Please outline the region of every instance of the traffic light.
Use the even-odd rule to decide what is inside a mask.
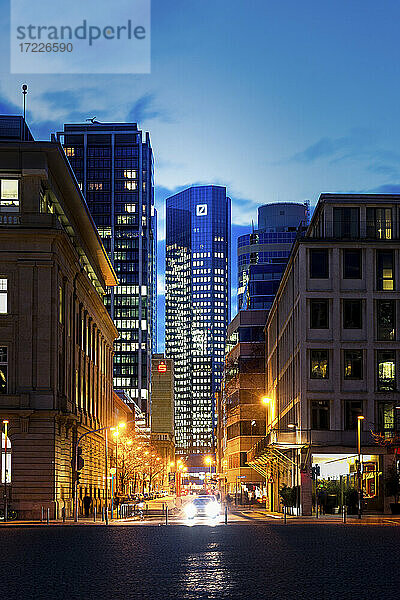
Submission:
[[[312,479],[315,480],[319,475],[320,477],[320,465],[314,465],[316,466],[312,466],[312,473],[311,471]]]
[[[78,472],[82,470],[84,466],[84,460],[82,456],[82,449],[83,448],[79,447],[77,449],[77,470]]]
[[[80,477],[81,473],[78,471],[76,471],[75,476],[76,485],[78,486],[80,483]]]

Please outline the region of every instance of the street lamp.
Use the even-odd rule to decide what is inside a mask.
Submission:
[[[357,418],[357,447],[358,455],[357,470],[358,504],[358,518],[361,519],[362,513],[362,482],[361,459],[361,424],[365,417],[360,414]]]
[[[109,426],[106,426],[87,431],[78,437],[75,448],[74,467],[75,475],[73,499],[74,505],[74,521],[78,522],[78,484],[76,475],[78,471],[78,451],[81,441],[87,436],[93,433],[99,433],[104,431],[105,447],[104,445],[105,455],[105,474],[106,472],[105,485],[105,521],[108,526],[108,430],[115,429]],[[117,427],[124,427],[129,423],[135,423],[134,418],[126,423],[120,423]]]
[[[3,420],[4,428],[5,445],[5,449],[4,456],[5,456],[4,467],[4,522],[6,522],[8,518],[8,507],[7,484],[7,455],[8,433],[8,428],[9,420]],[[0,445],[0,456],[1,454],[1,443]]]
[[[204,460],[205,464],[208,465],[209,465],[209,484],[211,484],[211,475],[212,463],[213,461],[211,456],[206,456]]]

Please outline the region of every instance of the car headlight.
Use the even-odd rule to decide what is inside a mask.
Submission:
[[[206,510],[206,512],[208,516],[216,516],[219,512],[220,508],[218,503],[216,502],[211,502],[207,505]]]
[[[190,503],[186,505],[184,509],[186,514],[188,518],[190,518],[194,517],[197,511],[195,506],[191,503]]]

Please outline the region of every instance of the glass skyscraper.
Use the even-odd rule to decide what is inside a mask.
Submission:
[[[280,280],[285,269],[294,242],[299,232],[303,231],[308,223],[308,205],[304,204],[284,202],[264,205],[258,208],[258,229],[249,234],[243,235],[238,238],[238,309],[270,309],[279,286]]]
[[[175,386],[175,430],[177,454],[198,454],[213,451],[213,434],[215,423],[215,395],[222,377],[224,361],[224,347],[227,325],[230,319],[230,250],[231,206],[224,187],[210,185],[190,188],[166,199],[166,356],[174,360]]]
[[[119,285],[110,290],[105,300],[108,309],[120,334],[115,344],[114,369],[114,387],[125,391],[140,407],[145,413],[149,415],[151,357],[156,348],[156,213],[154,206],[153,173],[153,157],[149,134],[138,130],[137,123],[94,123],[90,124],[65,124],[63,132],[58,134],[77,180],[82,190],[105,247],[113,264],[119,280]]]

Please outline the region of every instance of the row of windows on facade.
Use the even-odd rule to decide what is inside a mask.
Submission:
[[[88,157],[111,157],[112,153],[111,145],[105,146],[93,146],[87,145],[86,152]],[[131,145],[127,146],[114,146],[114,156],[131,157],[138,157],[139,153],[139,147],[136,145]],[[84,146],[67,146],[63,148],[68,158],[79,157],[84,157]]]
[[[138,189],[138,182],[135,180],[116,180],[114,184],[114,189],[118,191],[134,191]],[[87,184],[87,191],[111,191],[111,181],[89,181]],[[147,182],[143,181],[142,184],[142,189],[146,191]]]
[[[263,232],[251,234],[247,234],[238,238],[238,247],[241,247],[256,244],[281,243],[285,243],[289,244],[293,242],[296,238],[297,232],[283,231],[279,232]]]
[[[376,353],[376,385],[378,391],[396,391],[396,352],[393,350],[378,350]],[[364,359],[365,351],[361,349],[342,350],[342,371],[343,379],[348,380],[360,380],[364,379]],[[332,369],[331,352],[327,349],[312,349],[310,352],[310,379],[329,379]]]
[[[376,300],[374,315],[376,326],[376,339],[380,341],[396,340],[396,307],[397,301],[393,300]],[[363,311],[365,304],[365,300],[355,299],[343,299],[341,303],[342,305],[342,325],[343,329],[362,329],[364,320]],[[328,299],[310,299],[310,329],[329,329],[330,325],[330,305],[332,301]]]
[[[393,250],[375,250],[376,280],[376,289],[388,291],[394,290],[394,282],[395,262]],[[328,279],[330,271],[329,266],[329,249],[310,249],[309,254],[309,271],[311,279]],[[344,279],[362,279],[362,251],[359,249],[344,249],[342,252],[342,274]]]
[[[399,411],[393,405],[393,403],[380,403],[377,407],[378,413],[377,429],[382,432],[395,430],[400,431],[400,420]],[[311,401],[311,429],[330,430],[330,420],[331,404],[329,400],[316,401]],[[343,405],[343,426],[344,430],[355,430],[357,427],[358,416],[364,415],[364,408],[362,400],[344,400]]]
[[[146,227],[148,223],[148,217],[142,216],[141,222],[137,215],[115,215],[114,220],[114,224],[120,226],[138,226],[140,222],[143,227]],[[112,220],[111,215],[107,214],[105,215],[97,215],[95,219],[96,225],[98,227],[112,226]]]
[[[394,232],[393,209],[390,207],[366,207],[366,223],[361,224],[360,217],[360,207],[334,207],[333,212],[333,237],[340,239],[358,239],[360,236],[360,224],[365,226],[365,237],[373,239],[384,239],[389,240],[394,237]]]

